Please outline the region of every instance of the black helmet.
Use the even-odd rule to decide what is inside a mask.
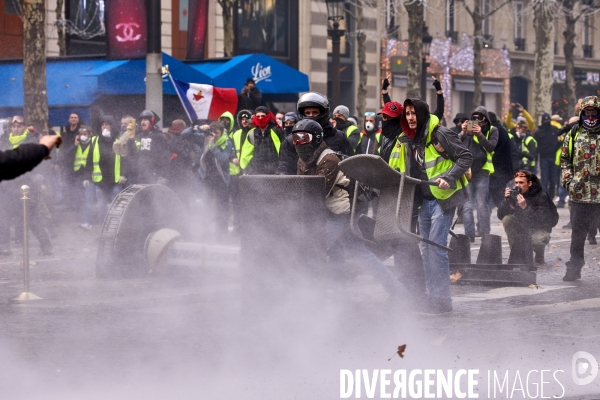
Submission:
[[[301,118],[307,118],[313,120],[317,122],[322,126],[326,124],[329,120],[329,112],[330,114],[329,102],[325,96],[317,92],[308,92],[301,96],[298,101],[297,106],[298,113]],[[318,107],[320,111],[319,115],[315,117],[304,117],[304,109],[308,107]]]
[[[312,138],[311,142],[315,147],[319,145],[322,141],[323,137],[323,130],[320,124],[313,120],[308,118],[302,120],[295,124],[292,130],[292,136],[295,133],[305,132],[311,134]]]
[[[140,122],[143,119],[147,119],[151,122],[152,126],[153,126],[160,121],[160,119],[157,114],[152,111],[148,110],[143,110],[140,115],[139,118]]]

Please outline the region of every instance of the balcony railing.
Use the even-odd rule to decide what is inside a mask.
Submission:
[[[515,50],[518,51],[525,51],[525,45],[526,41],[525,38],[515,38],[514,40]]]

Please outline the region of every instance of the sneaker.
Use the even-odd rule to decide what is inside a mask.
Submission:
[[[588,237],[589,244],[592,245],[597,245],[597,241],[595,237],[596,236],[592,236]]]
[[[475,232],[475,237],[482,237],[482,234],[478,231]]]
[[[563,229],[572,229],[571,222],[569,221],[566,225],[562,226]]]
[[[475,241],[475,237],[471,235],[468,235],[470,242],[470,243],[474,243]]]
[[[564,208],[565,206],[565,202],[563,201],[559,201],[556,205],[557,208]]]
[[[86,223],[82,223],[81,225],[80,223],[80,227],[85,230],[89,231],[93,228],[91,224]]]
[[[534,264],[537,265],[542,266],[540,265],[545,265],[545,261],[544,256],[543,254],[538,256],[536,253],[534,260]]]

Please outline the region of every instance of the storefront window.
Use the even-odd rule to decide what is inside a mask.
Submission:
[[[297,19],[297,14],[292,16],[290,12],[291,2],[283,0],[239,0],[235,23],[237,27],[235,37],[237,54],[260,53],[286,58],[290,58],[290,38],[291,28],[295,25],[292,20]]]

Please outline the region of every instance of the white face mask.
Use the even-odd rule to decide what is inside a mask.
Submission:
[[[83,135],[81,135],[79,139],[79,141],[83,143],[87,143],[89,139],[89,136]]]
[[[102,132],[102,136],[108,138],[112,135],[111,134],[109,130],[108,129],[104,129]]]
[[[371,131],[374,129],[374,124],[371,122],[366,122],[365,125],[366,130]]]

